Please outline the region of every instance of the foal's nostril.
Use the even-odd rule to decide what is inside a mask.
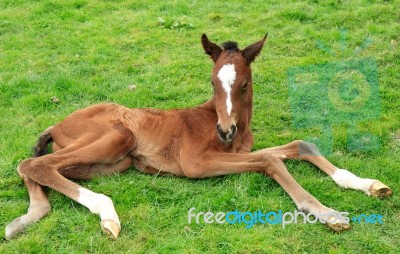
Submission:
[[[221,127],[219,123],[217,125],[217,131],[219,132],[223,132]]]
[[[236,125],[232,125],[230,128],[233,138],[236,134],[237,130],[237,129]]]

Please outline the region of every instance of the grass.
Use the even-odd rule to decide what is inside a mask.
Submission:
[[[185,1],[21,1],[2,0],[0,4],[0,172],[0,229],[25,212],[29,205],[27,192],[15,169],[19,162],[28,157],[39,133],[77,109],[96,103],[110,101],[133,107],[155,107],[163,109],[194,106],[208,99],[213,94],[208,80],[212,64],[201,48],[200,35],[204,32],[214,41],[237,40],[242,47],[256,41],[269,31],[269,40],[253,66],[255,97],[253,128],[255,135],[255,149],[288,143],[293,140],[323,134],[320,127],[294,129],[289,99],[287,71],[290,67],[369,57],[377,62],[381,110],[378,118],[357,123],[357,128],[379,138],[380,149],[368,152],[347,150],[347,126],[339,123],[333,126],[333,152],[327,156],[334,163],[363,177],[379,179],[394,189],[394,196],[386,200],[371,198],[359,192],[339,189],[329,177],[304,162],[288,161],[287,166],[299,183],[326,205],[353,215],[378,213],[384,215],[384,225],[353,224],[352,231],[336,235],[321,224],[293,224],[284,229],[273,225],[258,225],[246,230],[244,225],[187,224],[187,210],[193,206],[198,211],[277,211],[293,211],[295,206],[286,193],[272,180],[256,174],[244,174],[200,180],[181,179],[143,175],[131,169],[128,173],[78,182],[94,191],[104,193],[113,199],[123,225],[120,237],[117,241],[108,240],[101,232],[98,218],[85,208],[52,190],[48,191],[53,210],[48,216],[12,241],[0,240],[0,253],[287,253],[397,253],[400,236],[400,219],[398,190],[400,186],[400,108],[399,103],[400,65],[399,44],[400,16],[397,1],[280,1],[239,1],[235,2]],[[350,54],[368,38],[373,41],[355,56]],[[347,28],[346,46],[341,52],[341,28]],[[135,84],[138,89],[131,91],[128,87]],[[321,42],[333,52],[323,48]]]

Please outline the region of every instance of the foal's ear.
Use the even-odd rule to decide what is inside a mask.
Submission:
[[[207,54],[211,57],[214,62],[216,62],[218,57],[222,51],[221,47],[220,47],[216,44],[210,41],[206,35],[207,34],[203,34],[201,38],[201,41],[204,49],[206,53]]]
[[[250,65],[250,63],[254,61],[255,57],[259,54],[261,50],[268,35],[268,32],[264,37],[264,38],[249,46],[242,50],[242,53],[246,60],[248,65]]]

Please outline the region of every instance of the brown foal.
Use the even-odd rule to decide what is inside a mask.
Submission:
[[[50,210],[50,203],[42,187],[46,186],[60,192],[86,207],[93,213],[100,214],[102,230],[112,238],[117,238],[121,228],[120,221],[110,198],[102,194],[95,193],[67,179],[90,179],[94,176],[122,172],[133,166],[140,171],[151,174],[168,173],[178,176],[193,178],[201,178],[245,172],[256,172],[265,174],[277,181],[293,200],[299,210],[321,214],[327,225],[335,231],[350,229],[349,221],[337,220],[339,212],[325,206],[299,185],[289,173],[283,162],[287,159],[298,159],[308,161],[329,175],[341,187],[360,190],[369,195],[384,197],[392,195],[391,189],[377,180],[360,178],[346,170],[337,168],[321,155],[315,145],[302,141],[294,141],[285,145],[251,152],[253,137],[250,125],[252,116],[253,98],[252,76],[250,65],[262,49],[267,36],[244,49],[240,50],[235,42],[226,42],[221,47],[210,41],[204,33],[200,39],[204,49],[214,62],[212,73],[213,97],[203,104],[193,108],[162,111],[155,109],[131,109],[115,104],[99,104],[74,112],[59,123],[47,129],[40,137],[35,147],[34,157],[23,161],[18,167],[17,171],[27,186],[31,203],[27,214],[17,218],[6,227],[6,238],[10,239],[20,233],[29,225],[45,216]],[[51,142],[53,153],[47,154],[47,146]]]

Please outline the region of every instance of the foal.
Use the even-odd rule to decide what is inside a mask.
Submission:
[[[30,224],[44,217],[50,210],[50,204],[42,186],[46,186],[60,192],[86,207],[93,213],[100,214],[102,230],[112,238],[117,238],[121,228],[120,221],[110,198],[102,194],[95,193],[67,179],[89,179],[97,175],[122,172],[133,166],[140,171],[152,174],[165,173],[192,178],[201,178],[245,172],[258,172],[271,177],[278,182],[293,200],[299,210],[321,214],[321,218],[335,231],[350,229],[348,222],[340,219],[339,212],[325,206],[300,186],[288,172],[283,162],[287,159],[298,159],[308,161],[328,174],[339,186],[363,191],[369,195],[384,197],[392,195],[392,190],[377,180],[359,178],[346,170],[335,167],[321,155],[315,145],[302,141],[294,141],[286,145],[251,152],[253,137],[250,126],[252,116],[253,98],[252,78],[250,65],[261,50],[267,36],[242,50],[233,42],[227,42],[221,47],[212,42],[203,34],[201,40],[204,49],[214,62],[212,73],[213,97],[203,104],[193,108],[163,111],[154,109],[131,109],[115,104],[99,104],[74,112],[63,121],[47,129],[40,137],[35,147],[34,157],[23,161],[18,167],[17,171],[27,186],[31,203],[27,214],[17,218],[6,227],[6,238],[11,239],[26,228]],[[51,142],[53,153],[46,155],[47,147]]]

